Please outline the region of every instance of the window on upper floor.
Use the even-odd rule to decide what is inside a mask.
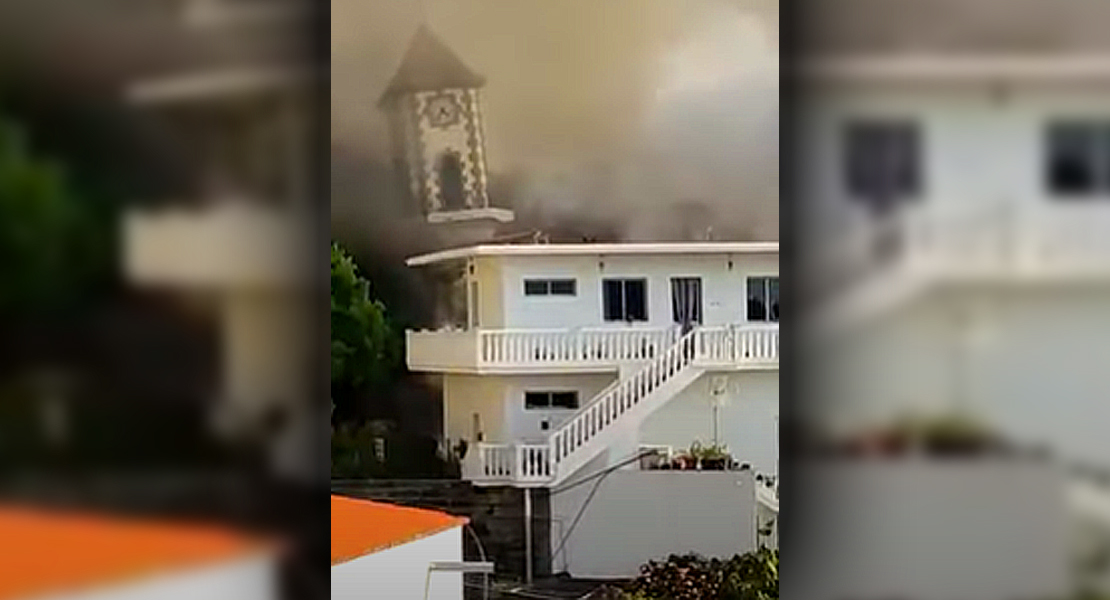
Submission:
[[[1095,197],[1110,197],[1110,121],[1057,121],[1049,124],[1046,131],[1046,155],[1045,178],[1047,193],[1059,199],[1083,199]]]
[[[648,320],[647,311],[647,279],[604,279],[602,291],[603,299],[603,317],[605,321],[624,321],[628,322]]]
[[[919,196],[922,190],[922,170],[921,133],[918,124],[904,120],[856,120],[848,123],[844,129],[843,175],[845,189],[850,198],[875,210],[884,210]]]
[[[526,296],[576,296],[576,279],[526,279],[524,282],[524,292]]]
[[[779,322],[779,277],[748,277],[747,282],[747,320],[753,322]]]
[[[525,408],[539,410],[562,409],[572,410],[577,409],[579,405],[578,400],[579,396],[577,391],[527,391],[525,394]]]

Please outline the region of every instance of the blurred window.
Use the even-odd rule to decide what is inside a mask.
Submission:
[[[917,123],[899,120],[871,120],[849,122],[844,130],[844,184],[847,192],[851,198],[877,209],[884,209],[920,195],[922,184],[921,134]]]
[[[1046,186],[1049,194],[1060,199],[1074,199],[1110,195],[1110,122],[1052,122],[1047,129],[1047,142]]]

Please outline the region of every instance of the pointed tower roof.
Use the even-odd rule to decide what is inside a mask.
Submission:
[[[381,97],[382,104],[396,95],[421,91],[430,91],[448,88],[477,88],[484,85],[485,79],[471,70],[425,25],[421,25],[413,37],[400,66]]]

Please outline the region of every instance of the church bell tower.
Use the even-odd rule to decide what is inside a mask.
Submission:
[[[498,224],[513,221],[513,211],[491,206],[490,202],[480,99],[480,90],[486,81],[471,70],[425,26],[421,26],[413,37],[397,71],[382,95],[379,106],[388,117],[394,166],[413,205],[418,207],[425,221],[443,228],[463,229],[482,237],[490,237]]]

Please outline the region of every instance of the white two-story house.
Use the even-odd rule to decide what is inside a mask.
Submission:
[[[805,331],[824,334],[813,385],[821,387],[823,400],[811,405],[830,421],[886,419],[908,410],[964,409],[977,413],[1021,438],[1049,443],[1071,458],[1098,462],[1110,456],[1103,425],[1110,422],[1110,381],[1101,358],[1110,354],[1110,293],[1110,56],[930,55],[840,57],[809,62],[805,75],[812,103],[804,109],[802,198],[812,228],[802,252],[809,276],[824,275],[827,286],[814,291]]]
[[[800,259],[808,270],[797,281],[815,282],[798,330],[813,335],[798,347],[804,392],[792,407],[832,429],[850,429],[883,424],[903,415],[964,411],[1022,443],[1044,444],[1062,459],[1105,467],[1110,459],[1110,378],[1105,357],[1110,356],[1110,53],[1103,30],[1110,12],[1107,2],[1020,0],[843,0],[823,3],[825,14],[812,19],[819,48],[811,49],[797,73],[805,102],[799,109],[796,213],[805,221],[806,234],[799,238]],[[1110,494],[1089,480],[1073,478],[1064,493],[1085,534],[1108,531]],[[960,578],[959,565],[946,571],[945,550],[927,556],[919,551],[900,581],[933,590]],[[1041,532],[1029,543],[1017,541],[1018,522],[1037,522],[1041,516],[1009,506],[1009,545],[1052,552],[1059,549]],[[1002,580],[1011,588],[989,597],[1026,597],[1047,578],[1024,578],[1032,569],[1010,569]],[[814,560],[836,573],[850,570],[826,553],[815,552]],[[851,521],[844,530],[892,531],[875,521],[868,507],[866,527]],[[919,540],[901,544],[919,550],[940,537],[918,530]],[[984,500],[974,521],[1006,504]],[[902,558],[869,554],[877,545],[860,554],[893,566]],[[891,597],[838,591],[825,597]],[[850,556],[842,537],[836,544],[839,557]],[[1062,564],[1064,557],[1048,555],[1040,562]],[[895,578],[892,566],[874,579]],[[883,517],[898,520],[896,506]],[[945,526],[958,518],[948,511]]]
[[[576,475],[627,463],[645,448],[685,450],[694,443],[726,445],[737,462],[771,473],[777,466],[779,319],[778,243],[658,243],[654,244],[576,244],[488,245],[442,251],[409,259],[412,268],[455,262],[465,265],[468,320],[465,329],[407,332],[407,363],[413,371],[443,374],[444,438],[462,457],[463,477],[479,485],[554,486]]]
[[[807,228],[799,245],[804,280],[821,283],[808,290],[800,331],[813,335],[799,346],[804,390],[794,408],[828,427],[848,429],[884,423],[907,413],[966,412],[1019,441],[1045,444],[1064,460],[1105,466],[1109,462],[1110,380],[1105,357],[1110,356],[1110,71],[1110,54],[1096,28],[1110,15],[1104,2],[975,1],[885,2],[854,0],[829,4],[828,29],[841,28],[843,45],[807,56],[798,73],[805,99],[794,145],[799,150],[797,210]],[[1076,480],[1068,490],[1072,511],[1107,527],[1108,494]],[[885,30],[878,31],[867,17],[885,15]]]

